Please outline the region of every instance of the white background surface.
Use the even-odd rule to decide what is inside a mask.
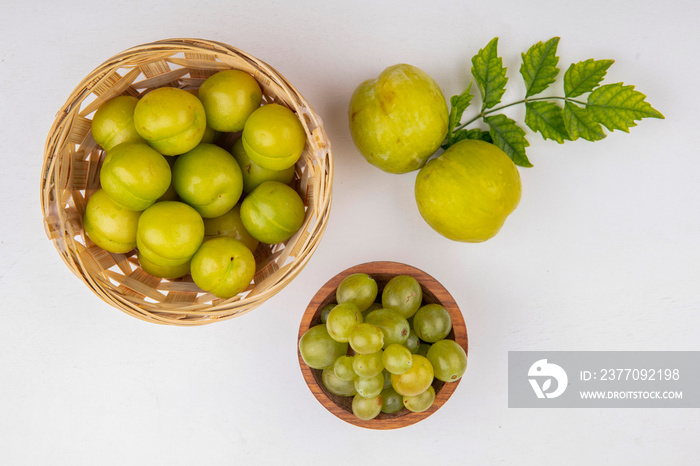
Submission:
[[[700,333],[700,159],[697,148],[699,94],[697,90],[700,2],[530,1],[453,2],[434,0],[428,9],[422,2],[91,1],[0,1],[0,133],[2,144],[0,248],[2,253],[0,316],[0,462],[4,465],[67,464],[209,465],[228,464],[388,464],[698,464],[700,423],[697,409],[520,410],[507,408],[507,352],[515,350],[697,350]],[[69,272],[43,230],[38,194],[44,142],[55,114],[78,82],[107,58],[134,45],[172,37],[200,37],[232,44],[273,65],[298,88],[324,120],[332,145],[336,171],[332,213],[325,236],[312,260],[291,286],[253,312],[237,319],[198,328],[175,328],[141,322],[106,305]],[[347,127],[346,104],[356,85],[395,63],[408,62],[430,73],[449,97],[466,87],[471,57],[495,35],[510,78],[504,103],[521,97],[520,52],[559,34],[560,68],[587,58],[616,59],[605,81],[634,84],[667,119],[643,121],[628,134],[617,131],[598,143],[578,141],[560,145],[529,133],[531,169],[522,169],[523,201],[496,238],[482,244],[457,244],[439,237],[419,217],[412,194],[415,175],[391,176],[369,166],[353,147]],[[442,282],[461,305],[470,336],[469,368],[461,385],[445,407],[418,425],[396,431],[381,432],[358,429],[331,416],[310,394],[299,371],[295,348],[299,319],[312,296],[329,277],[350,266],[372,260],[397,260],[421,268]],[[509,114],[522,122],[522,107]]]

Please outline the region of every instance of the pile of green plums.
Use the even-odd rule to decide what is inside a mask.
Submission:
[[[139,263],[143,270],[157,277],[175,279],[189,274],[201,289],[223,299],[235,296],[251,284],[256,270],[254,253],[259,243],[275,244],[287,241],[301,228],[305,217],[305,206],[301,197],[290,185],[306,142],[306,133],[297,115],[285,105],[263,102],[261,86],[251,75],[239,70],[222,70],[207,78],[198,89],[156,88],[139,97],[121,95],[108,100],[94,114],[91,125],[92,136],[105,151],[100,170],[100,188],[89,197],[84,214],[84,232],[98,246],[112,253],[127,253],[137,248]],[[226,148],[216,145],[223,133],[232,133],[236,143]]]
[[[436,395],[433,383],[435,379],[446,383],[458,381],[466,371],[467,359],[465,350],[453,340],[448,338],[452,330],[452,320],[449,312],[441,305],[424,303],[421,285],[410,275],[397,275],[391,278],[380,292],[376,280],[368,274],[354,273],[343,279],[336,290],[334,301],[321,309],[321,323],[312,327],[300,337],[299,350],[303,360],[309,367],[322,371],[321,378],[324,388],[333,395],[352,397],[352,413],[363,421],[373,419],[381,413],[395,413],[404,408],[411,412],[423,412],[431,407]]]

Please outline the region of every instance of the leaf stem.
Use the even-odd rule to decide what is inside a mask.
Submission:
[[[588,103],[562,96],[551,96],[549,97],[543,97],[527,98],[513,102],[488,110],[483,110],[476,116],[465,123],[455,127],[453,131],[457,131],[462,129],[473,123],[479,119],[496,112],[515,105],[536,101],[557,100],[563,100],[567,102],[570,102],[585,106]]]

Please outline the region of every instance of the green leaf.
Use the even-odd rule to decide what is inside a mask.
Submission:
[[[555,55],[560,37],[554,37],[545,43],[539,42],[531,47],[526,53],[521,54],[523,62],[520,69],[520,72],[524,79],[526,87],[526,97],[535,95],[545,90],[548,86],[554,82],[559,71],[557,65],[559,58]]]
[[[487,142],[492,143],[493,141],[489,132],[478,129],[462,129],[453,133],[453,138],[442,148],[444,149],[462,140],[466,139],[470,139],[481,140]]]
[[[452,142],[454,137],[453,132],[455,127],[458,126],[461,121],[464,112],[468,107],[473,97],[471,90],[472,82],[470,82],[466,89],[459,95],[452,96],[450,100],[451,105],[448,126],[448,142]]]
[[[533,167],[526,155],[525,149],[529,144],[525,137],[525,131],[516,124],[516,122],[502,114],[498,114],[493,116],[484,117],[484,121],[489,125],[493,143],[503,150],[513,161],[517,165],[524,167]]]
[[[562,110],[556,103],[545,101],[526,102],[526,111],[525,122],[527,126],[535,132],[539,131],[544,139],[551,139],[556,141],[561,144],[570,139],[562,114]]]
[[[563,116],[565,125],[571,140],[577,140],[579,137],[589,141],[595,141],[605,138],[606,136],[600,124],[591,119],[586,109],[570,102],[566,102],[563,111]]]
[[[568,68],[564,76],[564,86],[565,96],[570,97],[575,97],[591,91],[600,84],[607,72],[607,70],[614,62],[614,60],[599,60],[589,59],[584,61],[573,64]]]
[[[602,124],[610,131],[619,130],[629,132],[630,127],[636,126],[635,121],[645,118],[657,118],[664,119],[664,116],[645,101],[646,95],[634,90],[634,86],[621,83],[599,86],[588,96],[587,107],[589,115],[593,120]]]
[[[497,45],[498,39],[497,37],[492,40],[472,58],[472,62],[473,66],[471,71],[476,81],[481,94],[483,103],[482,110],[492,107],[499,103],[505,90],[505,86],[507,82],[506,69],[503,65],[502,60],[497,54]]]

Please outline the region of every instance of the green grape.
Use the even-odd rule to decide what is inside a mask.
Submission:
[[[391,414],[399,411],[404,407],[403,401],[403,397],[396,392],[393,387],[389,387],[384,389],[381,393],[381,395],[383,402],[381,410],[382,412]]]
[[[404,373],[410,369],[412,362],[412,354],[408,348],[403,345],[397,343],[393,343],[385,348],[382,355],[382,362],[387,371],[393,374],[400,374]]]
[[[410,369],[406,372],[402,374],[391,374],[392,385],[397,392],[404,396],[413,396],[424,392],[432,384],[434,376],[433,368],[429,360],[422,356],[413,353],[412,357],[413,361]]]
[[[356,305],[360,311],[363,311],[373,304],[378,294],[378,287],[376,281],[368,275],[363,273],[355,273],[344,278],[339,285],[336,291],[336,298],[338,303],[350,302]]]
[[[430,347],[431,347],[431,344],[421,342],[416,353],[417,354],[426,357]]]
[[[384,379],[384,375],[380,373],[372,377],[358,377],[353,382],[355,391],[360,395],[366,398],[371,398],[380,394],[383,389]]]
[[[340,380],[347,381],[352,381],[357,378],[357,374],[353,368],[353,356],[343,355],[336,359],[333,366],[333,370],[335,374]]]
[[[353,369],[356,374],[361,377],[373,377],[382,372],[384,368],[383,363],[382,351],[381,350],[377,352],[368,354],[355,354],[353,357]]]
[[[325,325],[319,324],[306,331],[299,341],[299,350],[303,360],[310,367],[316,369],[324,369],[332,365],[338,357],[347,354],[348,344],[335,341],[329,335]]]
[[[382,306],[385,308],[395,310],[405,318],[408,319],[418,310],[422,302],[422,289],[420,284],[413,277],[406,275],[397,275],[390,280],[385,286],[382,293]]]
[[[353,381],[345,381],[340,379],[336,376],[332,367],[323,370],[322,375],[322,382],[327,391],[335,395],[342,396],[353,396],[357,393]]]
[[[351,332],[358,324],[362,323],[362,316],[357,307],[351,303],[343,303],[335,306],[330,312],[327,319],[326,324],[329,335],[335,340],[339,342],[347,342]]]
[[[384,382],[383,389],[386,389],[392,386],[391,383],[391,373],[384,369],[382,372],[382,373],[384,377]]]
[[[434,343],[427,352],[427,357],[434,369],[435,377],[444,382],[453,382],[461,378],[466,370],[467,364],[467,355],[463,348],[453,340],[445,339]]]
[[[359,395],[354,396],[352,403],[352,410],[354,415],[363,420],[369,420],[375,418],[380,414],[383,403],[381,395],[379,394],[371,398],[366,398]]]
[[[410,350],[412,354],[418,353],[419,349],[421,343],[419,338],[415,332],[411,329],[408,337],[404,345]]]
[[[336,303],[329,303],[322,308],[320,315],[321,322],[325,324],[327,320],[328,315],[332,309],[336,306]]]
[[[361,323],[354,328],[350,334],[348,341],[351,347],[356,353],[365,354],[374,353],[382,349],[384,341],[384,334],[381,329],[371,324],[365,323]]]
[[[371,312],[375,310],[380,309],[382,308],[381,303],[373,302],[367,309],[362,312],[363,318],[366,322],[366,316]]]
[[[386,309],[378,309],[367,314],[365,322],[372,324],[380,328],[384,334],[384,347],[394,343],[404,344],[406,341],[410,332],[410,327],[407,320],[401,315],[394,310]]]
[[[433,343],[446,338],[452,328],[452,321],[449,312],[442,306],[438,304],[428,304],[421,307],[413,317],[413,329],[421,340],[429,343]]]
[[[416,412],[422,412],[430,408],[433,403],[435,399],[436,395],[434,388],[431,385],[427,390],[420,394],[412,396],[403,396],[403,404],[409,411]]]

